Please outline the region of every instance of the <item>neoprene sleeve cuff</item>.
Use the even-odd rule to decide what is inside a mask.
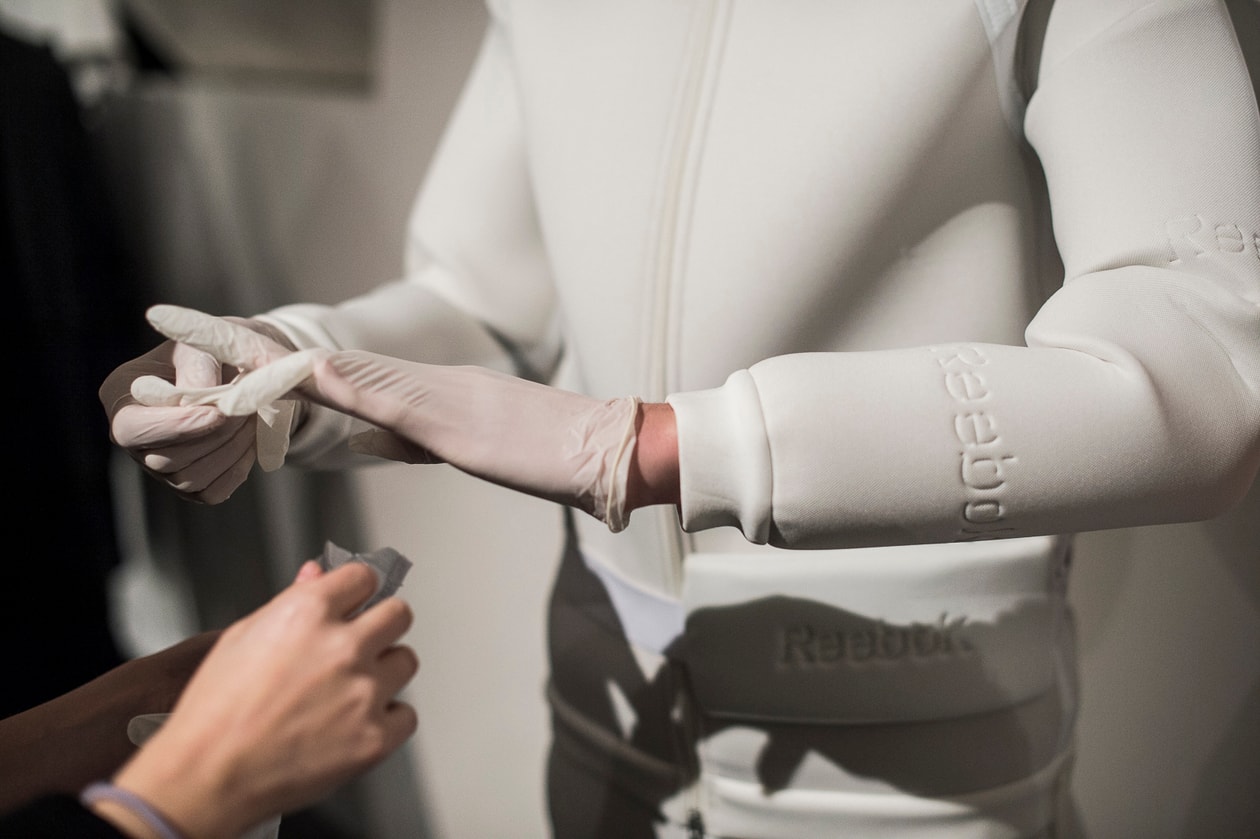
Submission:
[[[770,451],[755,380],[747,370],[734,372],[720,388],[670,395],[666,401],[673,407],[677,421],[682,525],[688,532],[722,526],[737,526],[749,541],[763,545],[770,537],[773,480]]]

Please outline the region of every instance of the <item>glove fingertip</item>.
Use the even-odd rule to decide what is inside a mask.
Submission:
[[[147,406],[157,406],[166,407],[178,405],[180,396],[174,385],[158,376],[146,375],[137,378],[132,382],[129,389],[131,397],[141,404]]]
[[[257,422],[256,437],[257,458],[260,468],[265,472],[274,472],[283,466],[289,448],[291,423],[297,406],[291,401],[282,401],[266,407],[265,411],[260,411]]]

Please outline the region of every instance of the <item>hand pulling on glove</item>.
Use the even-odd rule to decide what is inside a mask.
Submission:
[[[218,358],[188,345],[168,340],[142,356],[117,367],[100,387],[99,396],[108,416],[113,440],[151,473],[188,499],[213,504],[226,500],[247,477],[256,459],[266,472],[283,465],[297,403],[283,400],[266,403],[256,419],[254,413],[217,410],[239,389],[220,384],[238,371],[250,371],[293,352],[287,338],[263,322],[239,320],[228,330],[221,328],[224,345]],[[178,317],[176,307],[158,306],[149,311],[152,318]],[[215,324],[229,325],[228,321],[214,318]],[[225,370],[222,360],[233,368]]]
[[[428,365],[360,351],[309,350],[289,353],[243,326],[188,309],[163,305],[149,310],[150,323],[169,338],[250,371],[225,388],[176,389],[168,382],[137,378],[131,392],[140,403],[215,404],[228,415],[256,413],[294,389],[311,400],[382,428],[354,438],[350,447],[366,454],[413,463],[443,462],[494,483],[582,509],[618,532],[628,523],[627,484],[636,445],[640,400],[633,397],[599,400],[481,368]]]

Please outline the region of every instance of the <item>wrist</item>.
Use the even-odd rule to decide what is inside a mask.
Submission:
[[[166,817],[142,797],[128,790],[106,782],[96,782],[85,788],[80,795],[80,803],[99,817],[108,822],[133,839],[185,839],[184,835]]]
[[[163,726],[114,777],[113,785],[137,796],[163,815],[181,836],[203,839],[225,839],[236,836],[251,824],[248,803],[233,796],[230,781],[237,773],[221,766],[215,751],[210,743],[184,742]]]
[[[636,442],[627,479],[626,503],[628,511],[643,507],[664,504],[678,505],[680,501],[677,427],[673,408],[666,403],[642,403],[636,425]]]

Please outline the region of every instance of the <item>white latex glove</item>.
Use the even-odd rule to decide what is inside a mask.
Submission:
[[[606,523],[615,532],[627,526],[626,485],[635,443],[640,401],[634,397],[600,400],[477,367],[427,365],[361,351],[309,350],[276,357],[274,347],[267,350],[272,360],[213,396],[224,413],[252,411],[296,387],[312,401],[356,417],[383,429],[355,437],[350,448],[363,453],[409,463],[445,462],[491,482],[583,510]],[[235,355],[240,345],[250,345],[261,339],[242,326],[186,309],[155,307],[149,321],[167,336],[235,364],[244,360]],[[184,392],[180,398],[195,400],[212,394]]]
[[[230,344],[216,357],[194,347],[168,340],[144,355],[117,367],[100,387],[99,396],[109,418],[112,438],[151,474],[191,500],[214,504],[227,499],[246,479],[256,459],[265,472],[278,468],[284,461],[297,403],[274,400],[259,406],[260,410],[243,414],[221,410],[215,394],[224,392],[222,381],[291,353],[285,337],[264,323],[237,320]],[[155,306],[149,314],[171,310],[177,307]],[[144,379],[138,393],[133,393],[133,384]],[[225,370],[221,361],[232,366]]]

